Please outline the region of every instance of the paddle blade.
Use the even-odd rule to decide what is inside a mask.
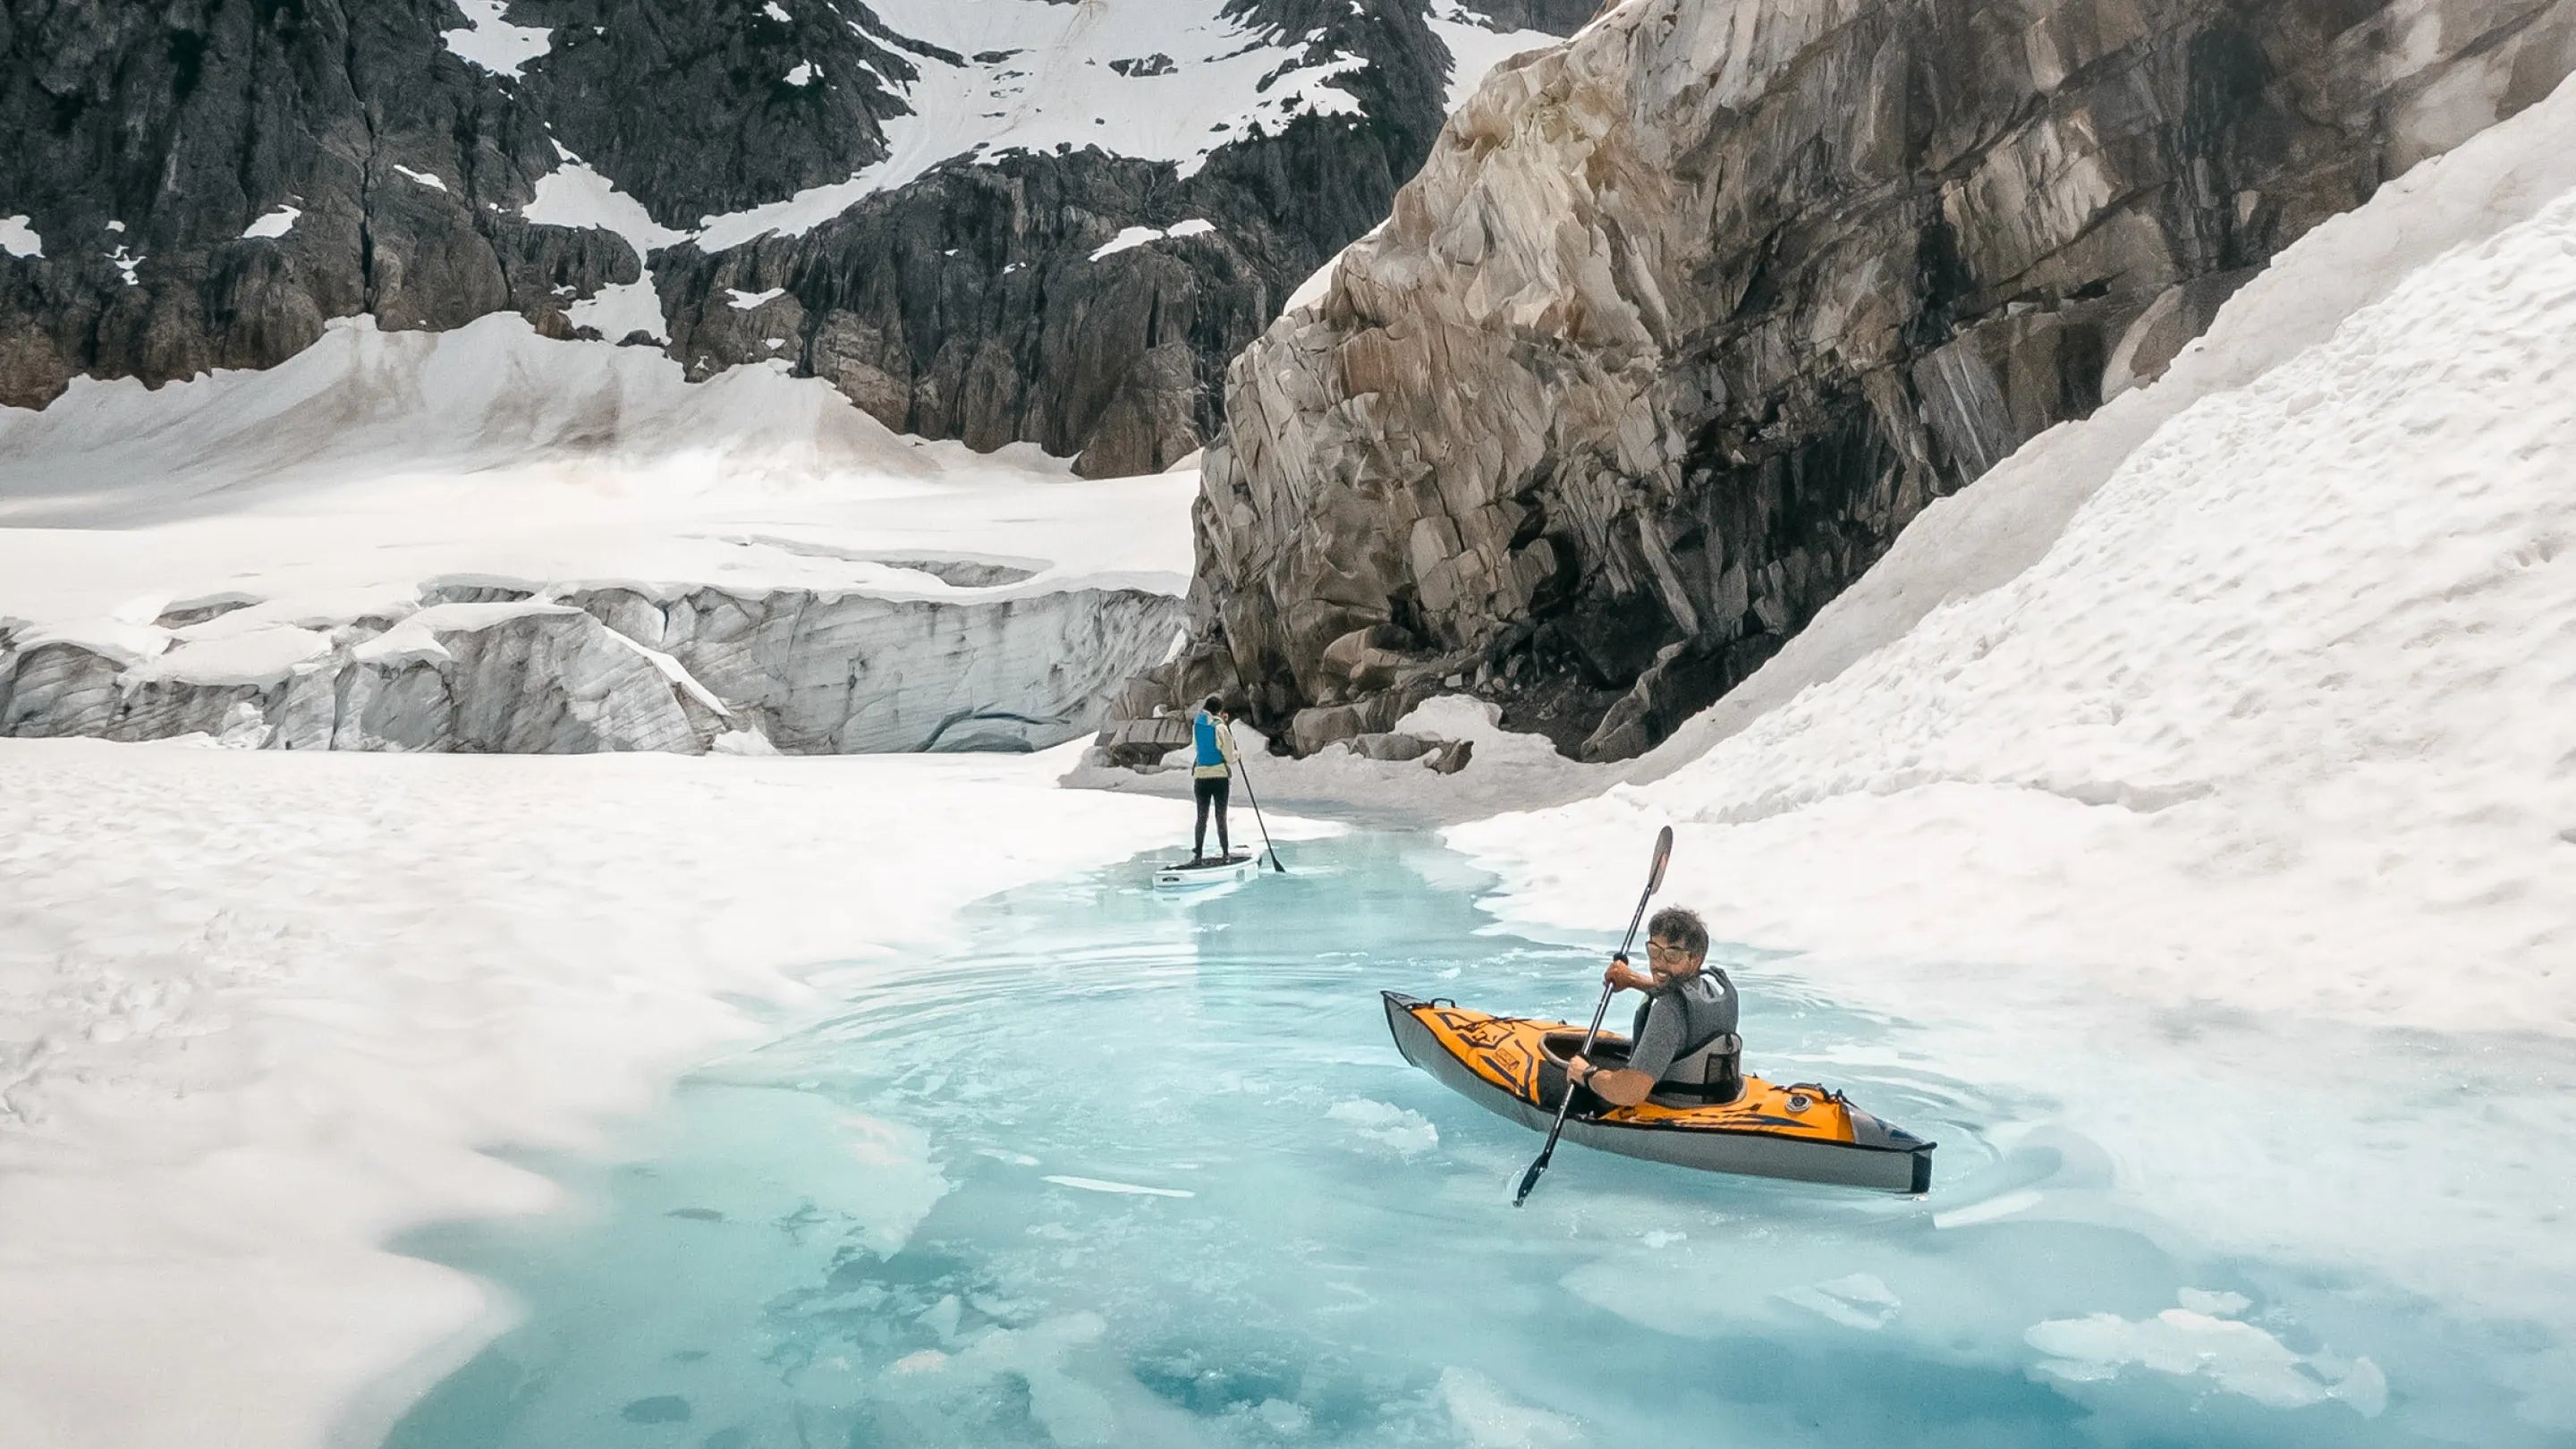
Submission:
[[[1660,830],[1655,847],[1649,881],[1645,893],[1650,896],[1659,889],[1663,880],[1673,844],[1673,832],[1669,825]]]
[[[1528,1168],[1520,1182],[1513,1203],[1515,1207],[1522,1206],[1533,1190],[1548,1164],[1549,1154],[1544,1152]]]

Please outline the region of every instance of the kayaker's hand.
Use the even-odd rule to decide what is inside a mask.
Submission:
[[[1577,1054],[1568,1061],[1568,1078],[1573,1085],[1581,1085],[1594,1069],[1586,1057]]]
[[[1603,978],[1605,984],[1618,989],[1648,991],[1653,989],[1654,983],[1651,976],[1637,972],[1628,966],[1623,957],[1614,957]]]

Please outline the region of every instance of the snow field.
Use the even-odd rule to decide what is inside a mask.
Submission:
[[[1129,854],[1172,834],[1170,807],[1043,788],[1064,757],[881,757],[819,761],[280,755],[80,741],[0,741],[0,793],[12,806],[0,843],[0,1213],[1,1415],[11,1442],[61,1449],[176,1443],[270,1448],[371,1431],[346,1417],[351,1399],[442,1337],[469,1353],[497,1309],[470,1280],[380,1247],[403,1227],[444,1216],[549,1207],[551,1185],[477,1148],[597,1149],[602,1119],[647,1108],[675,1068],[759,1023],[709,1001],[720,992],[796,1008],[827,1000],[870,961],[927,945],[966,900]],[[782,966],[850,962],[799,981]]]
[[[44,412],[0,410],[0,629],[17,626],[21,645],[62,637],[137,659],[248,633],[410,613],[428,584],[563,585],[628,582],[653,596],[706,584],[746,591],[795,587],[897,598],[997,598],[1097,585],[1179,593],[1188,577],[1190,473],[1088,483],[1026,446],[990,455],[895,436],[820,381],[747,368],[689,385],[676,364],[650,350],[540,339],[520,318],[498,315],[448,333],[380,333],[364,320],[333,327],[317,345],[274,370],[218,373],[148,392],[137,383],[81,380]],[[920,567],[926,561],[1001,564],[1016,580],[966,589]],[[200,624],[156,627],[165,608],[218,603],[245,606]]]

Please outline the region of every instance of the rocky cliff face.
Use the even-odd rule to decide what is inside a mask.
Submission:
[[[1223,435],[1203,470],[1193,654],[1136,690],[1129,708],[1243,679],[1302,749],[1386,725],[1423,693],[1472,685],[1507,701],[1508,719],[1595,759],[1635,754],[1751,672],[1878,555],[1929,499],[1967,484],[2029,437],[2157,374],[2242,279],[2288,242],[2411,164],[2540,99],[2576,65],[2576,4],[2563,0],[1630,0],[1567,47],[1503,66],[1454,118],[1381,231],[1351,247],[1317,301],[1280,319],[1228,370]]]
[[[386,328],[448,327],[497,311],[519,311],[547,333],[665,346],[696,374],[773,361],[828,378],[893,427],[990,445],[1033,440],[1101,475],[1154,469],[1195,448],[1214,423],[1220,369],[1322,260],[1377,220],[1438,129],[1451,57],[1418,0],[987,0],[966,8],[931,0],[381,0],[21,1],[0,9],[0,120],[19,141],[0,156],[0,404],[41,407],[78,374],[162,381],[215,368],[270,366],[314,341],[326,319],[370,313]],[[1570,28],[1578,5],[1527,0],[1513,19]]]

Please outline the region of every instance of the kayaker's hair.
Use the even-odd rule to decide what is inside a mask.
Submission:
[[[1219,713],[1223,708],[1223,703],[1220,695],[1212,694],[1203,701],[1202,709],[1207,713]]]
[[[1704,958],[1709,944],[1709,935],[1704,923],[1694,911],[1680,907],[1667,907],[1655,912],[1648,924],[1649,938],[1659,938],[1683,950],[1695,958]]]

